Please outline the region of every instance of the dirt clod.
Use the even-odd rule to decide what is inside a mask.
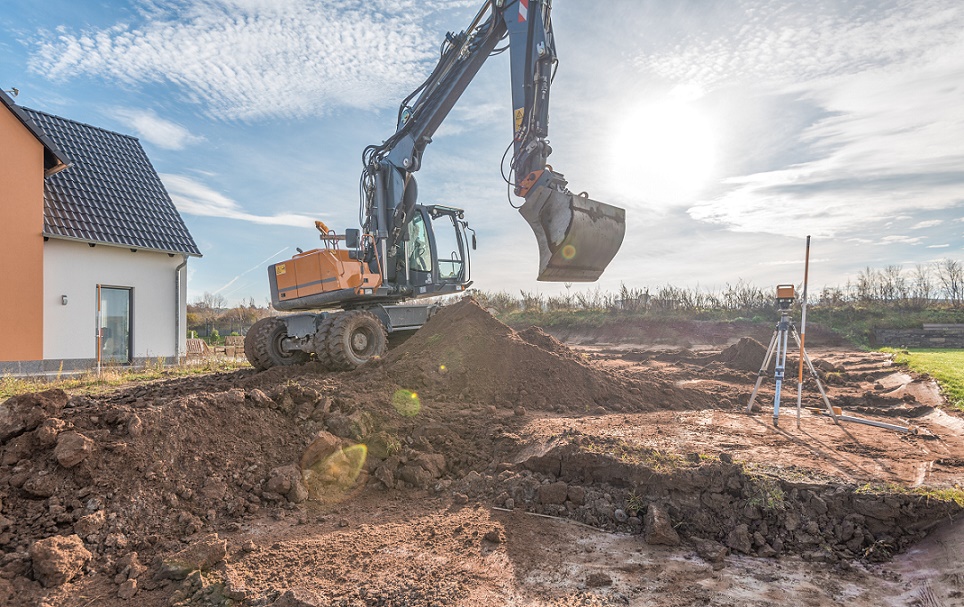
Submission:
[[[60,465],[66,468],[71,468],[83,462],[90,454],[93,450],[94,446],[94,441],[79,432],[70,431],[61,433],[57,436],[56,443],[54,450],[54,455]]]
[[[648,506],[644,522],[644,536],[645,540],[648,544],[659,545],[676,546],[681,543],[679,535],[673,526],[666,508],[656,503],[653,503]]]
[[[67,404],[67,395],[61,390],[51,390],[47,391],[14,397],[6,401],[0,411],[0,443],[34,429],[42,423],[46,418],[58,416]]]
[[[36,541],[30,546],[29,553],[32,563],[34,576],[45,587],[51,587],[60,585],[70,581],[79,574],[93,555],[85,548],[82,540],[76,535],[69,536],[56,536]]]
[[[181,580],[187,578],[193,571],[206,571],[224,559],[227,554],[227,541],[219,538],[217,534],[210,534],[195,541],[188,547],[164,559],[155,578],[163,579]]]

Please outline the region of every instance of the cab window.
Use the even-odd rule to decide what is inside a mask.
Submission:
[[[427,231],[422,214],[418,212],[409,224],[408,254],[409,258],[409,265],[411,270],[423,272],[430,272],[431,268],[432,260]]]

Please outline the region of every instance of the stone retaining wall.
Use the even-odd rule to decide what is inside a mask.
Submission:
[[[921,329],[879,329],[875,331],[876,345],[881,347],[885,346],[896,347],[927,348],[964,349],[964,324],[924,324]]]

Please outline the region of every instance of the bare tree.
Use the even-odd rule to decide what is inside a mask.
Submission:
[[[215,323],[220,315],[222,310],[226,305],[226,298],[220,294],[213,294],[209,292],[205,292],[200,298],[196,299],[192,306],[194,312],[198,314],[204,325],[206,335],[210,335]]]
[[[927,265],[921,264],[916,264],[914,271],[911,277],[912,285],[912,296],[914,304],[918,307],[926,306],[930,301],[934,294],[934,285],[932,281],[931,269]]]
[[[881,299],[890,302],[905,302],[908,294],[907,281],[903,273],[902,265],[888,265],[879,275],[881,286]]]
[[[868,266],[859,272],[853,287],[855,292],[854,295],[856,300],[862,302],[869,302],[873,300],[877,297],[879,282],[877,276],[877,271]]]
[[[945,297],[953,305],[957,305],[964,301],[964,267],[960,261],[945,258],[937,263],[937,275]]]

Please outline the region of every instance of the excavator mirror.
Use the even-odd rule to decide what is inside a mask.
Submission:
[[[472,249],[475,250],[477,249],[477,238],[475,234],[473,232],[471,241]]]
[[[345,234],[345,247],[354,249],[358,248],[359,244],[360,236],[360,230],[356,228],[352,228],[350,229],[346,229]]]

